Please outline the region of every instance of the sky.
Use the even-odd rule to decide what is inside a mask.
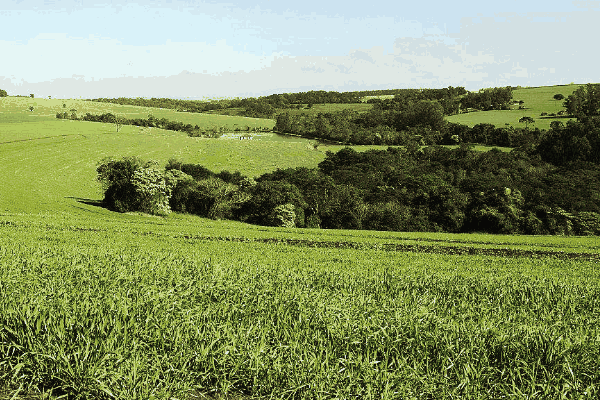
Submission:
[[[471,91],[498,86],[540,86],[575,83],[600,82],[600,44],[600,1],[530,1],[526,0],[480,1],[343,1],[311,0],[283,1],[276,0],[227,2],[190,0],[103,1],[99,0],[1,0],[0,5],[0,88],[12,95],[61,98],[136,97],[166,97],[188,99],[261,96],[270,94],[316,90],[350,91],[401,88],[437,88],[462,86]]]

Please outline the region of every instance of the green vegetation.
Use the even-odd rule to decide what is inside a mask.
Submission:
[[[223,126],[230,127],[232,131],[236,126],[243,127],[247,126],[271,129],[275,125],[273,120],[242,117],[236,117],[196,113],[181,112],[171,109],[163,109],[95,102],[77,99],[37,99],[14,97],[6,97],[1,99],[2,113],[0,113],[0,124],[10,122],[37,122],[55,119],[57,113],[62,113],[73,108],[80,117],[89,113],[95,115],[109,113],[130,119],[147,118],[150,113],[157,119],[164,118],[171,121],[177,121],[186,124],[197,125],[204,129]],[[28,111],[31,105],[36,109],[32,112]]]
[[[328,247],[296,241],[305,235],[288,230],[260,230],[242,225],[227,225],[199,219],[153,219],[142,216],[109,216],[107,222],[99,218],[62,218],[58,215],[34,216],[5,215],[1,217],[0,264],[2,279],[0,305],[1,382],[8,394],[47,393],[82,397],[144,399],[224,394],[278,398],[322,398],[359,397],[368,399],[500,397],[597,397],[600,366],[598,301],[600,290],[595,261],[565,259],[562,252],[534,257],[447,254],[453,238],[471,243],[495,241],[491,247],[502,250],[512,237],[427,234],[434,253],[386,251],[384,244],[402,243],[407,234],[334,232],[306,234],[332,244]],[[598,253],[597,242],[557,239],[568,246],[584,245],[578,250]],[[533,250],[548,250],[547,244],[515,239]]]
[[[597,237],[501,235],[429,232],[402,232],[296,228],[307,204],[323,207],[302,177],[319,178],[315,187],[326,187],[327,179],[309,171],[321,165],[336,185],[346,185],[334,206],[358,204],[356,194],[380,204],[367,210],[370,219],[394,209],[392,201],[419,202],[414,213],[439,203],[459,209],[465,200],[449,182],[474,193],[469,211],[479,222],[508,224],[523,209],[521,201],[565,203],[578,212],[598,202],[598,159],[593,118],[569,125],[554,125],[537,148],[474,153],[471,146],[426,147],[412,141],[404,148],[359,145],[356,152],[335,146],[265,134],[265,140],[196,139],[180,132],[124,125],[118,134],[113,124],[55,118],[57,113],[76,111],[77,115],[111,113],[128,118],[147,118],[149,108],[72,100],[2,97],[0,115],[0,174],[0,392],[0,398],[194,399],[203,398],[331,399],[336,398],[392,399],[535,398],[598,398],[600,377],[600,248]],[[157,216],[135,211],[117,213],[100,206],[105,193],[97,174],[105,158],[137,157],[142,168],[130,177],[135,189],[144,195],[143,212],[162,214],[151,206],[153,200],[164,206],[171,178],[184,183],[193,191],[236,207],[235,188],[247,186],[256,210],[246,221],[284,225],[279,229],[173,212]],[[275,121],[151,109],[154,117],[204,126],[234,126],[233,120],[240,126],[272,127]],[[440,206],[431,215],[446,224],[460,220],[460,209],[446,220]],[[214,206],[205,208],[208,217],[227,218],[227,208]],[[492,132],[484,126],[468,132],[478,139]],[[182,174],[201,177],[208,170],[216,173],[194,184]],[[558,107],[563,102],[552,99],[561,90],[553,86],[546,97]],[[347,219],[330,218],[328,223],[357,222],[350,213]],[[573,214],[563,209],[564,232]],[[514,95],[530,108],[533,100]],[[288,180],[294,178],[303,199]],[[392,170],[386,156],[398,161]]]
[[[519,104],[512,105],[510,110],[501,110],[481,111],[458,114],[446,117],[447,122],[459,123],[467,125],[471,127],[481,123],[493,124],[497,127],[511,126],[516,128],[520,126],[519,120],[523,117],[532,117],[535,121],[535,126],[540,129],[549,129],[552,121],[558,121],[565,122],[570,119],[559,116],[555,118],[550,117],[551,114],[557,114],[564,109],[563,101],[558,101],[553,97],[557,94],[561,94],[566,98],[583,85],[571,84],[573,85],[553,86],[530,88],[518,88],[513,91],[513,98],[516,102],[523,101],[523,109],[519,109]],[[542,116],[542,112],[549,115]]]

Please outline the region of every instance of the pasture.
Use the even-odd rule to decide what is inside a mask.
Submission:
[[[446,117],[446,121],[463,124],[472,127],[477,124],[484,123],[492,124],[498,127],[512,126],[513,127],[525,127],[525,123],[520,123],[519,119],[526,116],[534,118],[535,122],[528,127],[533,128],[539,128],[543,130],[548,130],[552,121],[560,121],[565,123],[571,118],[561,118],[541,117],[541,113],[545,112],[549,114],[558,112],[564,109],[563,104],[564,100],[555,100],[553,96],[560,93],[567,97],[575,91],[580,85],[572,84],[574,85],[552,86],[546,87],[524,88],[513,90],[513,100],[517,101],[523,100],[525,109],[518,109],[518,105],[511,106],[511,110],[503,110],[481,111],[459,114]]]
[[[98,206],[102,196],[95,169],[102,157],[138,156],[165,164],[170,158],[201,164],[216,172],[226,169],[254,176],[280,168],[318,165],[327,149],[334,151],[342,146],[322,146],[312,151],[305,139],[257,140],[203,139],[161,129],[126,126],[117,134],[112,125],[53,118],[63,100],[7,98],[0,119],[0,295],[0,398],[199,399],[331,399],[598,398],[600,394],[600,246],[596,237],[549,237],[271,228],[173,213],[166,217],[112,212]],[[120,106],[91,102],[100,114]],[[38,100],[39,114],[27,112],[28,102]],[[201,119],[204,115],[164,111]],[[145,118],[149,109],[133,111]]]
[[[78,116],[83,116],[87,113],[95,114],[112,113],[127,118],[147,118],[150,113],[156,118],[165,118],[169,120],[178,121],[188,124],[197,125],[201,128],[208,129],[214,126],[224,126],[233,129],[237,126],[262,127],[271,129],[276,124],[274,120],[200,113],[178,112],[174,110],[96,102],[79,99],[46,99],[7,97],[0,99],[1,112],[0,117],[0,123],[13,122],[32,122],[47,121],[55,119],[57,113],[67,112],[70,116],[72,109],[76,110]],[[33,107],[35,111],[29,111],[29,107]]]

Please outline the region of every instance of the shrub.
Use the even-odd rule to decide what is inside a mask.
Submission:
[[[169,201],[173,188],[177,182],[176,174],[166,173],[158,167],[158,163],[154,161],[144,162],[136,157],[124,157],[119,160],[108,158],[102,160],[97,168],[98,179],[103,186],[104,192],[103,205],[109,209],[120,212],[140,211],[157,215],[165,215],[170,212]]]
[[[287,204],[276,206],[273,210],[269,217],[269,225],[274,226],[290,228],[296,227],[295,221],[296,217],[295,208],[293,204],[287,202]]]
[[[136,157],[124,157],[120,160],[109,158],[102,160],[97,168],[98,180],[103,184],[104,194],[103,205],[109,209],[120,212],[136,211],[139,207],[139,200],[136,194],[136,189],[132,182],[135,171],[143,165],[142,161]]]
[[[135,190],[137,198],[137,210],[154,215],[166,215],[170,213],[169,199],[173,188],[169,183],[173,184],[173,180],[166,180],[165,171],[159,168],[157,161],[149,161],[142,167],[135,170],[133,174],[131,182]]]

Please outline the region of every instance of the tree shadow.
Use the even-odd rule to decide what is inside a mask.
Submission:
[[[78,203],[85,204],[91,206],[100,208],[107,209],[103,204],[104,203],[100,200],[88,199],[69,196],[65,197],[67,198],[76,200]],[[82,208],[84,207],[76,207],[82,209],[89,211],[93,210],[87,209]]]

